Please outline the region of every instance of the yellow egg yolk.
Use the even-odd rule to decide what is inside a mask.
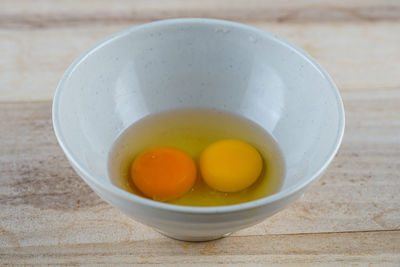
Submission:
[[[131,167],[131,178],[138,189],[145,195],[151,198],[162,201],[174,199],[184,194],[191,189],[195,182],[196,178],[196,166],[189,154],[179,149],[171,147],[156,147],[143,152],[135,159]]]
[[[238,192],[252,185],[257,180],[261,173],[263,166],[263,161],[258,151],[252,146],[242,141],[233,139],[227,139],[215,142],[214,142],[205,149],[200,156],[200,160],[199,162],[201,174],[204,181],[213,189],[224,192]]]

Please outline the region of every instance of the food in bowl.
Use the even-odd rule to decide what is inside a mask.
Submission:
[[[150,115],[134,123],[121,133],[110,150],[108,162],[109,174],[114,184],[123,189],[136,195],[172,204],[191,206],[216,206],[236,204],[259,199],[278,192],[284,180],[285,166],[282,154],[277,144],[269,133],[257,124],[241,116],[225,111],[215,109],[195,108],[186,108],[162,112]]]
[[[319,178],[332,160],[340,145],[343,135],[345,122],[343,105],[338,91],[333,81],[317,62],[300,49],[275,35],[256,28],[234,22],[209,19],[173,19],[141,25],[116,34],[99,43],[77,59],[66,72],[59,84],[53,101],[53,123],[56,136],[67,158],[78,175],[102,198],[128,216],[168,236],[178,239],[196,241],[216,239],[263,221],[288,205],[304,194],[311,184]],[[255,123],[271,135],[278,145],[284,158],[284,179],[269,188],[273,189],[270,195],[250,201],[229,205],[203,202],[204,206],[182,205],[157,201],[128,192],[131,188],[124,190],[126,186],[121,180],[110,179],[108,168],[110,149],[122,139],[117,138],[140,123],[145,123],[144,117],[187,108],[200,108],[210,110],[221,110],[239,115]],[[263,147],[246,137],[228,135],[220,139],[238,139],[250,144],[264,157]],[[150,148],[165,145],[152,143],[149,147],[137,147],[137,151],[130,150],[133,157]],[[241,133],[243,127],[229,133]],[[254,131],[246,129],[247,134]]]

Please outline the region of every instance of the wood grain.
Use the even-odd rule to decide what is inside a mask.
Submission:
[[[259,263],[265,262],[276,263],[285,258],[285,263],[306,262],[338,263],[342,259],[351,262],[362,261],[395,263],[399,261],[400,235],[400,177],[400,137],[394,133],[400,133],[400,90],[394,90],[352,91],[343,93],[347,114],[347,128],[342,148],[325,175],[300,199],[281,212],[260,224],[236,233],[220,244],[231,244],[229,248],[223,245],[218,249],[212,244],[211,254],[217,254],[221,261],[240,263],[243,259],[242,252],[250,262]],[[68,263],[73,257],[75,262],[95,261],[100,254],[105,264],[136,262],[156,263],[160,261],[172,264],[179,263],[166,251],[160,251],[160,243],[166,242],[169,246],[179,246],[180,242],[168,240],[147,227],[135,222],[100,200],[71,169],[56,142],[51,126],[51,102],[19,102],[13,103],[2,103],[0,107],[0,118],[6,131],[0,131],[1,148],[0,203],[2,213],[0,217],[0,239],[2,259],[24,263],[39,259],[43,263]],[[199,258],[203,256],[204,245],[194,245],[192,249]],[[234,248],[238,244],[245,241],[258,243],[256,247]],[[350,244],[359,252],[348,249],[348,240],[358,240]],[[214,258],[209,257],[199,262],[212,262]],[[191,252],[187,252],[183,257],[189,261]],[[368,254],[367,259],[352,254]],[[297,248],[303,244],[307,253]],[[313,254],[324,254],[323,260]],[[331,248],[327,251],[322,248],[323,244]],[[81,251],[85,249],[88,251],[94,249],[93,254]],[[41,255],[45,251],[54,251],[50,254]],[[130,251],[129,247],[134,247],[136,252]],[[137,255],[153,255],[142,258]],[[282,257],[286,254],[291,254],[288,258]],[[218,254],[221,248],[224,253]],[[122,256],[117,258],[114,253]],[[367,236],[369,241],[364,243]]]
[[[15,249],[9,248],[0,251],[3,263],[34,264],[43,264],[76,265],[81,263],[88,264],[102,264],[106,265],[125,264],[157,264],[177,266],[186,266],[190,265],[201,266],[212,264],[223,264],[256,265],[263,266],[272,264],[278,266],[318,266],[322,264],[326,266],[337,266],[344,263],[357,265],[368,261],[371,266],[396,266],[400,260],[400,250],[398,244],[400,237],[400,231],[393,232],[367,232],[328,234],[273,235],[253,237],[249,236],[238,236],[205,243],[195,243],[179,242],[165,238],[142,241],[121,242],[104,244],[91,244],[27,247]]]
[[[164,0],[141,1],[118,0],[111,2],[104,0],[94,2],[89,0],[76,0],[65,2],[42,0],[37,1],[19,0],[17,5],[14,0],[2,1],[3,7],[0,11],[0,27],[16,29],[23,27],[27,28],[72,27],[90,24],[110,24],[143,22],[155,20],[182,17],[207,17],[249,22],[259,22],[300,23],[315,22],[319,23],[330,22],[361,22],[394,21],[400,20],[400,2],[391,0],[378,1],[370,0],[337,1],[331,0],[322,2],[314,0],[288,1],[258,0],[221,0],[217,1],[209,0],[202,1],[188,0],[172,0],[166,4]]]
[[[0,6],[0,135],[0,265],[104,265],[159,264],[175,266],[203,265],[316,266],[400,266],[400,33],[400,2],[395,0],[374,0],[328,1],[306,0],[295,1],[251,0],[190,1],[178,0],[167,1],[157,0],[145,1],[133,0],[99,1],[81,0],[61,1],[39,0],[1,0]],[[100,199],[72,170],[56,141],[51,124],[51,99],[61,75],[76,57],[95,43],[110,34],[144,22],[174,17],[211,17],[240,21],[280,35],[306,50],[326,68],[340,88],[346,111],[346,128],[343,144],[324,176],[300,199],[281,212],[259,224],[235,233],[231,237],[206,243],[190,243],[171,240],[145,226],[130,219]]]
[[[400,41],[400,31],[400,23],[381,22],[379,23],[345,24],[344,23],[304,24],[252,23],[257,27],[275,33],[303,48],[315,58],[326,68],[342,91],[353,90],[362,90],[400,88],[400,51],[399,47]],[[74,59],[97,42],[109,35],[136,24],[110,24],[105,23],[98,25],[86,25],[78,27],[62,27],[39,29],[34,30],[26,29],[13,30],[0,28],[0,51],[8,51],[0,55],[0,101],[27,101],[50,100],[61,76]]]

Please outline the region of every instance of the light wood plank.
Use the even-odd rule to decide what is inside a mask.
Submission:
[[[400,33],[400,23],[383,23],[349,24],[293,24],[255,23],[254,26],[278,34],[306,50],[322,64],[332,76],[342,91],[396,88],[400,87]],[[132,25],[128,24],[113,24],[109,26],[102,24],[81,27],[53,28],[34,30],[25,29],[15,30],[0,30],[0,51],[8,51],[0,54],[0,101],[17,101],[50,100],[63,73],[71,62],[87,49],[111,33],[117,32]]]
[[[2,211],[0,215],[0,244],[4,247],[61,245],[83,243],[101,243],[157,239],[161,236],[147,227],[133,221],[105,203],[91,191],[69,166],[56,141],[51,126],[51,107],[50,102],[22,103],[1,103],[0,108],[0,119],[4,130],[0,132],[0,170],[0,205]],[[347,111],[347,127],[344,140],[340,151],[322,179],[315,183],[305,196],[291,205],[286,209],[258,225],[235,233],[234,236],[255,236],[273,234],[287,234],[360,231],[400,230],[400,178],[400,134],[400,90],[348,91],[343,94]]]
[[[391,231],[387,232],[370,232],[294,235],[270,235],[255,237],[232,237],[205,243],[188,243],[164,238],[144,241],[138,241],[97,244],[79,244],[48,246],[41,246],[0,249],[1,262],[5,264],[64,264],[68,265],[87,264],[101,264],[105,265],[124,264],[157,264],[179,266],[185,266],[189,265],[200,266],[207,264],[229,264],[269,266],[314,266],[318,265],[337,266],[344,263],[348,264],[378,266],[396,266],[400,261],[400,231]]]
[[[344,1],[326,0],[322,2],[317,0],[284,1],[264,0],[221,0],[217,1],[209,0],[198,1],[194,0],[176,0],[168,1],[158,0],[146,1],[116,0],[112,2],[105,0],[96,1],[84,0],[61,1],[41,0],[32,1],[28,0],[3,0],[0,4],[0,28],[18,28],[22,27],[35,28],[83,25],[101,23],[132,23],[132,22],[181,17],[207,17],[250,22],[260,21],[265,22],[293,22],[297,23],[312,22],[353,22],[400,21],[400,3],[395,0],[358,0]]]

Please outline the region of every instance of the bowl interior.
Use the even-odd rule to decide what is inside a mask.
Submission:
[[[209,107],[230,111],[248,118],[262,126],[273,135],[281,148],[286,162],[287,174],[282,190],[310,180],[332,157],[340,141],[343,131],[343,110],[340,97],[332,81],[309,57],[278,37],[244,25],[225,21],[193,19],[157,22],[133,28],[111,37],[90,50],[70,67],[60,84],[55,97],[54,110],[54,124],[62,145],[79,165],[98,179],[108,182],[107,171],[107,156],[113,142],[124,129],[139,119],[154,112],[183,107]]]

